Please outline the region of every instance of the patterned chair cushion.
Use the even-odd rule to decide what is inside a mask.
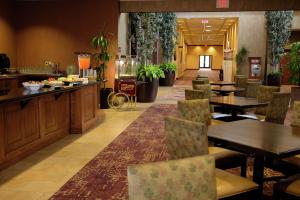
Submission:
[[[236,86],[241,88],[245,88],[245,91],[238,91],[234,93],[236,97],[237,96],[245,96],[246,92],[246,90],[248,82],[248,77],[244,75],[236,75],[235,79],[236,83]]]
[[[294,103],[292,111],[292,118],[291,125],[294,126],[299,126],[300,128],[300,101],[294,101]]]
[[[181,200],[185,199],[192,200],[216,200],[217,198],[214,159],[212,156],[199,156],[178,160],[164,161],[160,162],[129,166],[128,169],[128,180],[129,200]]]
[[[211,123],[211,117],[209,101],[208,99],[199,99],[195,100],[184,100],[178,101],[178,109],[180,117],[184,119],[196,122],[201,122],[207,125],[210,125]]]
[[[186,100],[199,99],[203,99],[207,98],[205,99],[210,98],[205,95],[208,93],[202,90],[199,90],[185,89],[185,98]]]
[[[273,96],[273,93],[276,92],[280,92],[280,87],[272,86],[260,86],[258,87],[257,98],[259,102],[270,102]],[[267,106],[265,107],[260,107],[256,109],[255,113],[257,114],[266,115]]]
[[[172,159],[177,159],[195,156],[203,155],[208,154],[207,126],[202,123],[194,122],[186,120],[173,117],[165,117],[165,126],[166,142],[167,150],[169,154]]]
[[[272,99],[270,103],[267,108],[266,116],[265,121],[281,124],[283,124],[286,116],[287,111],[289,106],[291,95],[291,93],[287,93],[275,92],[274,91]]]
[[[260,82],[248,82],[246,90],[246,97],[252,98],[256,98],[257,96],[258,91],[258,87],[261,86],[262,83]]]

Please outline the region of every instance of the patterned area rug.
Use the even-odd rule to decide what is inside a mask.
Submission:
[[[51,198],[52,200],[79,199],[96,199],[100,200],[117,199],[128,199],[127,188],[127,165],[134,164],[152,162],[164,160],[167,160],[169,156],[166,152],[164,130],[164,117],[170,115],[177,116],[176,105],[160,104],[155,104],[147,110],[111,143],[72,178],[55,194]],[[264,187],[264,193],[268,196],[272,196],[272,183],[267,183]],[[248,178],[252,178],[253,169],[252,165],[253,161],[249,159],[249,165],[247,174]],[[278,175],[278,173],[266,168],[265,173],[266,176]],[[228,170],[239,175],[239,168]]]

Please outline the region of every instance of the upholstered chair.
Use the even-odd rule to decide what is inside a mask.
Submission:
[[[248,80],[247,76],[243,75],[236,75],[235,79],[236,85],[236,87],[243,88],[245,89],[245,91],[241,91],[235,92],[235,96],[245,96],[246,92],[245,92],[247,87],[248,81]]]
[[[200,122],[206,124],[207,126],[211,124],[211,117],[209,101],[208,99],[196,99],[194,100],[184,100],[178,101],[178,104],[177,104],[180,117],[184,119],[196,122]]]
[[[192,83],[193,89],[195,85],[209,84],[209,80],[206,78],[198,78],[200,79],[196,79],[192,80]]]
[[[273,96],[273,93],[276,92],[280,92],[280,87],[272,86],[260,86],[258,87],[257,98],[259,102],[270,102]],[[256,109],[255,113],[258,114],[262,115],[266,115],[267,106],[263,107],[260,107]]]
[[[294,101],[292,112],[292,117],[291,124],[292,126],[296,126],[300,127],[300,101]]]
[[[201,90],[185,89],[185,98],[186,100],[201,99],[208,99],[209,97],[208,95],[207,97],[207,92],[206,92],[202,90]]]
[[[273,96],[267,108],[265,121],[270,122],[281,124],[284,124],[284,122],[289,105],[291,97],[291,93],[275,92],[274,91]]]
[[[214,160],[212,156],[207,155],[205,156],[201,156],[193,157],[177,160],[163,161],[129,166],[127,171],[128,181],[129,200],[161,200],[165,199],[172,200],[181,200],[185,199],[192,200],[217,200],[216,180]]]
[[[300,198],[300,174],[297,174],[285,180],[281,180],[281,181],[275,184],[273,188],[274,192],[273,194],[274,200],[299,200]]]
[[[248,82],[247,84],[246,93],[246,97],[252,98],[256,98],[257,96],[258,91],[258,87],[262,85],[262,83],[260,82]]]
[[[202,123],[196,122],[191,122],[191,121],[173,117],[165,117],[165,129],[167,150],[172,160],[173,159],[182,159],[182,158],[199,156],[207,154],[211,150],[208,147],[207,130],[206,126]],[[217,190],[218,199],[257,199],[257,186],[258,185],[247,179],[216,168]],[[228,162],[234,163],[236,158],[231,157]],[[214,154],[209,154],[216,158],[217,156]],[[218,167],[218,160],[216,160],[216,167]]]

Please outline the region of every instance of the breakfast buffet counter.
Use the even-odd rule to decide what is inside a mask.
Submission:
[[[99,122],[98,111],[99,84],[95,82],[87,84],[69,87],[65,87],[58,89],[43,88],[37,91],[31,91],[20,87],[4,89],[0,95],[0,170],[29,155],[69,134],[82,134]]]

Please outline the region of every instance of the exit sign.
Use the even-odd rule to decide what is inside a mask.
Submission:
[[[216,0],[216,8],[229,8],[229,0]]]

